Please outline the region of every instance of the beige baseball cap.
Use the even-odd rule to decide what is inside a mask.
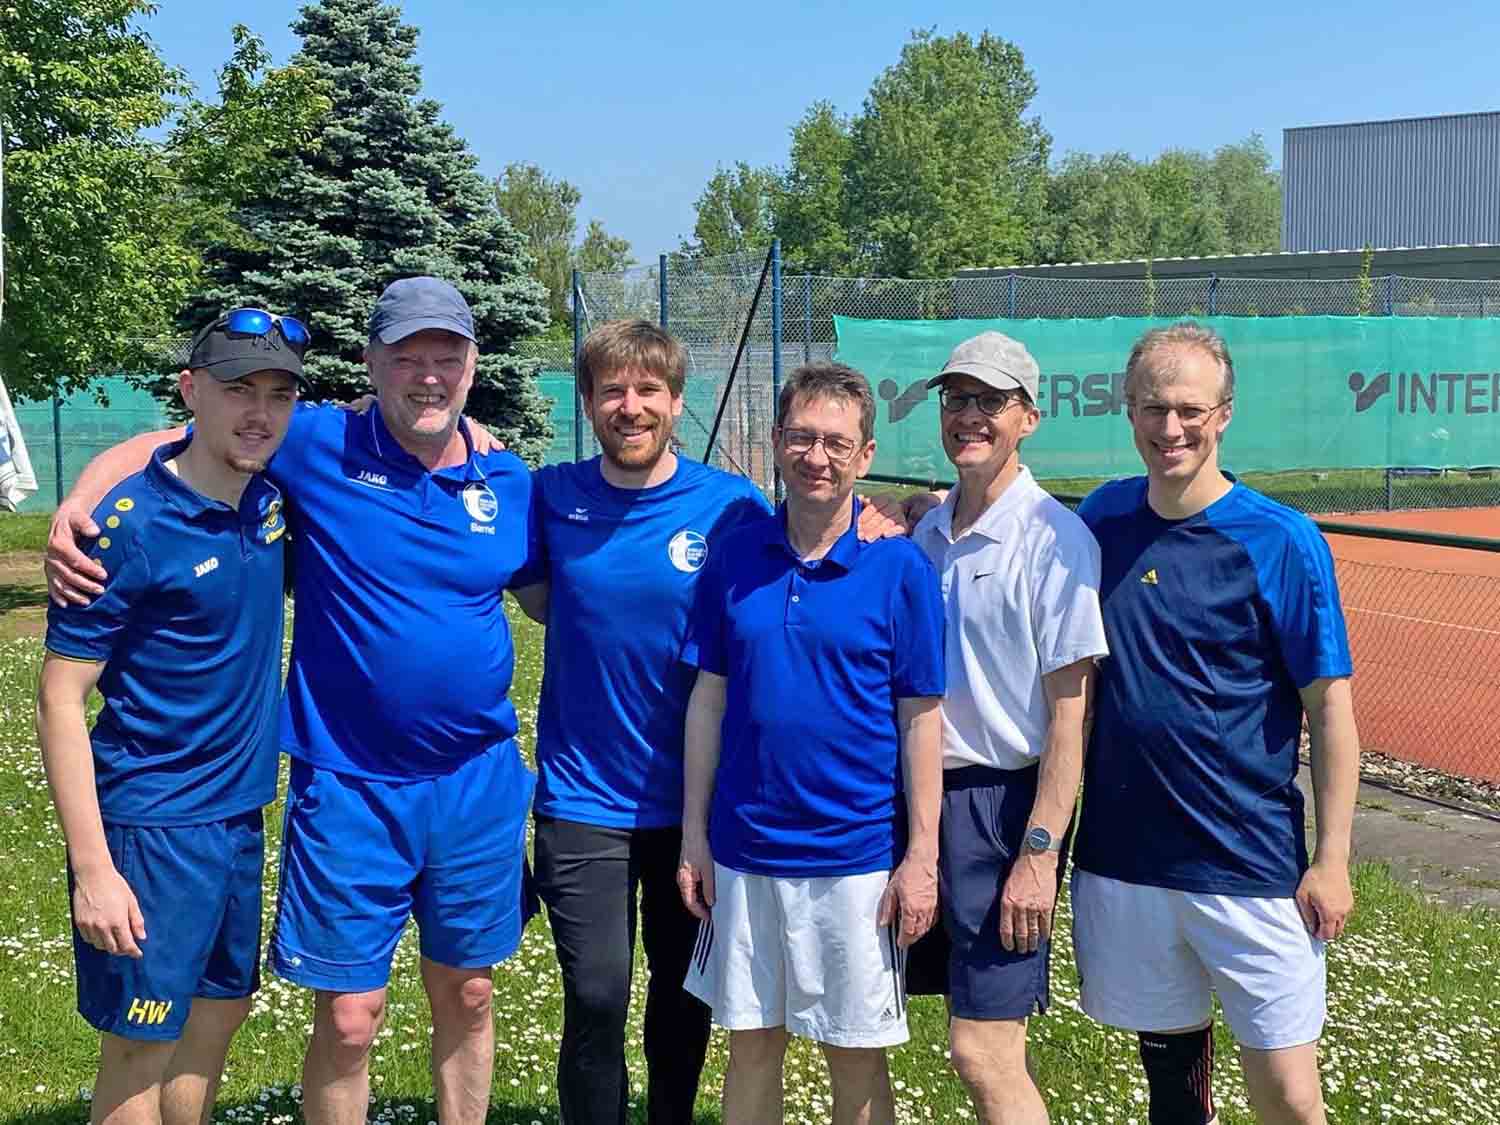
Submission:
[[[951,353],[940,374],[929,380],[928,388],[939,387],[949,374],[965,374],[999,390],[1022,388],[1034,404],[1038,400],[1040,372],[1036,361],[1022,343],[997,331],[988,331],[960,343]]]

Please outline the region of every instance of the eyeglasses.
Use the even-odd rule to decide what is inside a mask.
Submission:
[[[788,453],[799,456],[809,453],[816,444],[822,443],[825,454],[830,461],[841,463],[850,460],[860,448],[860,444],[838,434],[819,434],[812,431],[797,429],[782,429],[781,434],[782,442]]]
[[[290,316],[279,316],[258,308],[241,307],[227,313],[217,322],[228,334],[260,337],[267,336],[274,326],[290,348],[301,358],[310,341],[309,329],[299,320]]]
[[[1200,428],[1207,423],[1212,415],[1222,407],[1230,403],[1233,399],[1226,399],[1212,405],[1194,404],[1183,404],[1175,406],[1153,401],[1130,403],[1131,410],[1153,424],[1164,424],[1168,417],[1175,413],[1181,425],[1186,429]]]
[[[974,393],[962,393],[945,388],[940,390],[939,402],[943,411],[954,414],[961,414],[972,401],[984,415],[992,417],[999,415],[1014,401],[1022,401],[1021,392],[993,390]]]

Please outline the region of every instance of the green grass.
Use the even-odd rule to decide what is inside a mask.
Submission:
[[[5,513],[0,515],[0,554],[17,551],[44,551],[52,515],[45,513],[35,514]]]
[[[1490,1122],[1500,1094],[1500,917],[1480,911],[1459,912],[1431,907],[1394,882],[1383,868],[1364,866],[1357,871],[1358,909],[1346,936],[1330,948],[1331,1016],[1322,1054],[1333,1122]],[[97,1040],[73,1010],[70,936],[61,839],[50,811],[31,724],[31,696],[41,652],[35,637],[0,642],[0,1039],[0,1123],[67,1125],[85,1120]],[[1056,1123],[1145,1123],[1144,1088],[1132,1036],[1102,1029],[1080,1014],[1069,939],[1070,915],[1065,902],[1054,969],[1054,1009],[1032,1025],[1036,1070]],[[560,982],[544,920],[529,929],[519,954],[496,971],[495,1014],[498,1044],[491,1123],[557,1122],[554,1064],[560,1027]],[[301,1120],[294,1090],[310,1016],[310,994],[268,976],[230,1057],[216,1120],[251,1125],[293,1125]],[[418,982],[414,934],[409,932],[397,954],[388,1019],[373,1055],[374,1120],[392,1125],[426,1125],[434,1120],[427,1069],[428,1011]],[[945,1058],[943,1008],[929,997],[912,1002],[912,1043],[891,1052],[900,1119],[906,1123],[974,1120]],[[788,1121],[826,1122],[829,1104],[825,1069],[813,1048],[798,1042],[788,1058]],[[519,657],[515,690],[529,754],[541,666],[541,630],[523,621],[516,626]],[[1247,1125],[1251,1120],[1231,1042],[1221,1037],[1217,1089],[1224,1125]],[[699,1121],[715,1123],[725,1055],[723,1035],[715,1033],[703,1087]],[[643,980],[638,978],[630,1041],[634,1119],[644,1121],[639,1025]],[[280,809],[268,809],[267,828],[275,841]],[[273,900],[274,865],[267,875],[267,909]]]

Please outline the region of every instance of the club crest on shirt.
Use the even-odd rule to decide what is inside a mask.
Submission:
[[[470,531],[476,533],[495,535],[495,530],[492,524],[498,513],[498,501],[493,491],[483,482],[474,482],[465,487],[461,494],[461,500],[471,518]]]
[[[702,568],[706,560],[708,548],[705,537],[695,531],[684,529],[673,536],[668,545],[668,557],[674,567],[680,571],[687,573],[695,572]]]

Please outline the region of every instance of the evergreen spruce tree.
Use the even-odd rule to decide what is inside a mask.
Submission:
[[[399,8],[376,0],[320,0],[305,7],[293,26],[303,43],[294,61],[325,81],[333,104],[318,145],[304,152],[266,154],[286,167],[273,188],[245,207],[239,218],[251,237],[249,244],[214,246],[207,255],[210,286],[183,315],[184,328],[192,329],[219,310],[252,303],[304,319],[314,334],[306,366],[314,397],[349,399],[369,389],[362,361],[369,312],[381,289],[397,278],[426,274],[448,278],[462,291],[473,310],[480,357],[467,412],[496,430],[512,451],[536,464],[550,441],[549,410],[533,379],[535,364],[514,352],[515,341],[540,331],[546,324],[545,290],[531,278],[525,241],[497,210],[491,186],[464,142],[440,117],[440,105],[420,96],[420,68],[413,62],[418,30],[402,23]]]

